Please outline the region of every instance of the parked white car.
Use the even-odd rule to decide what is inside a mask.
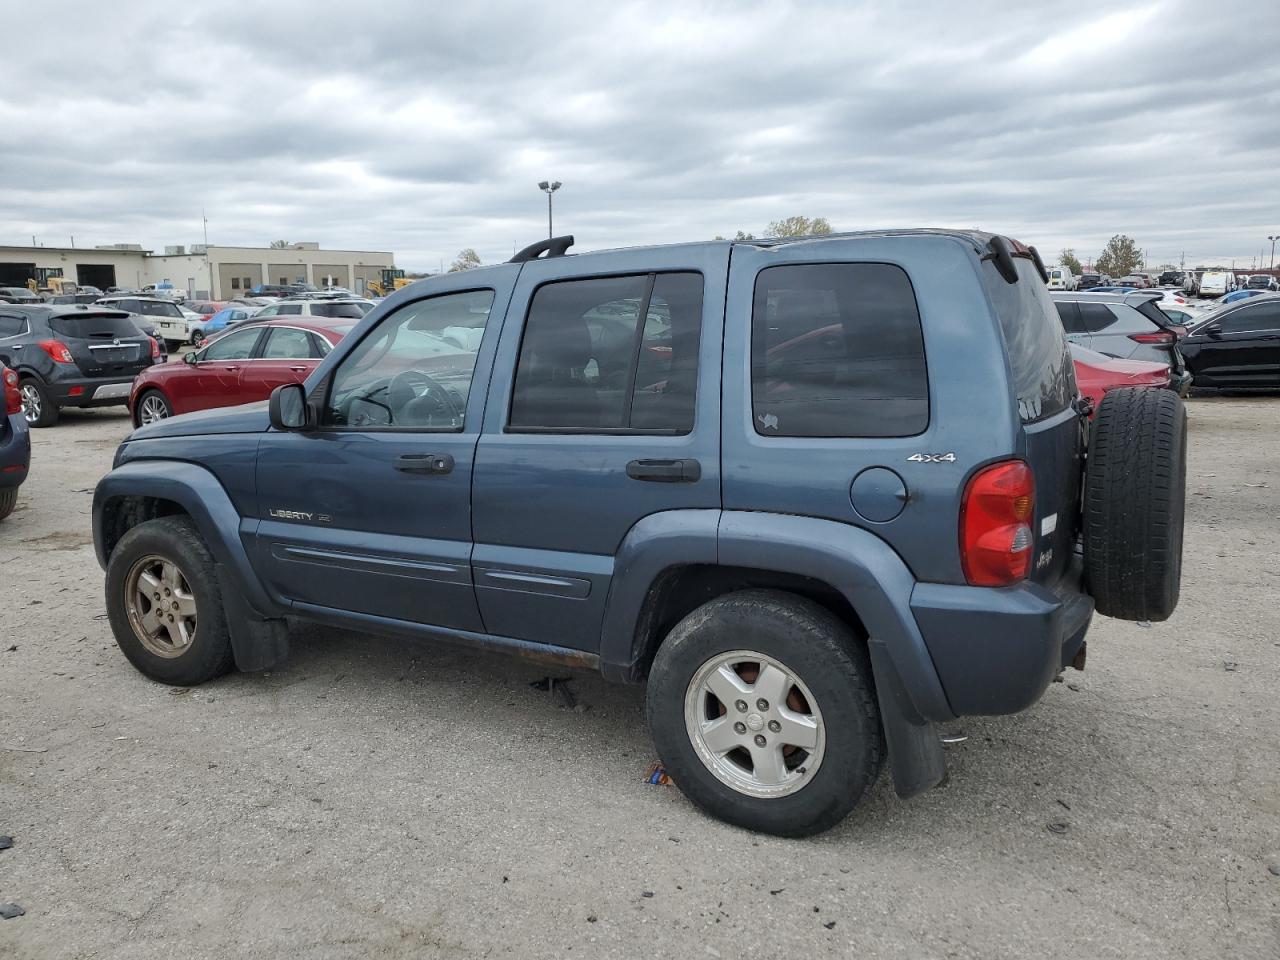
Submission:
[[[1204,298],[1218,298],[1236,290],[1235,274],[1229,271],[1207,271],[1201,276],[1199,295]]]
[[[1078,288],[1079,279],[1069,267],[1059,265],[1047,268],[1049,290],[1065,290],[1074,291]]]

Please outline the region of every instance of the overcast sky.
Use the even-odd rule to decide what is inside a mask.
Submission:
[[[1264,3],[1070,3],[836,3],[512,3],[338,2],[67,3],[0,0],[7,36],[0,77],[0,243],[93,244],[135,241],[151,248],[200,242],[203,208],[210,243],[264,245],[273,239],[318,240],[323,246],[393,251],[401,267],[433,270],[471,246],[489,263],[546,234],[546,203],[536,181],[557,178],[556,233],[575,233],[579,249],[710,238],[796,214],[827,217],[837,230],[895,226],[977,226],[1011,235],[1053,254],[1069,245],[1086,261],[1115,233],[1131,234],[1157,262],[1252,261],[1280,229],[1280,13]]]

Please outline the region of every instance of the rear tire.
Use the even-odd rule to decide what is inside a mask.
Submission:
[[[878,775],[883,759],[882,733],[868,654],[851,630],[828,610],[804,598],[778,591],[747,590],[715,598],[692,612],[673,629],[657,652],[648,680],[647,701],[648,724],[662,762],[686,797],[712,816],[748,829],[794,838],[829,830],[849,813]],[[728,679],[723,697],[711,690]]]
[[[19,387],[23,402],[23,412],[30,427],[37,428],[51,427],[57,424],[60,412],[57,405],[42,382],[32,376],[22,379]]]
[[[112,552],[106,569],[106,610],[117,644],[130,662],[145,675],[163,683],[186,686],[199,684],[228,672],[234,664],[229,631],[214,560],[191,520],[181,515],[149,520],[129,530]]]
[[[202,330],[196,329],[191,336],[191,345],[197,349],[202,346],[206,338],[205,334]]]
[[[0,521],[4,520],[12,513],[16,506],[18,489],[12,488],[0,489]]]
[[[1119,619],[1156,622],[1167,620],[1179,600],[1184,526],[1187,419],[1183,401],[1167,389],[1125,388],[1106,392],[1093,424],[1084,492],[1083,521],[1086,584],[1099,613]]]

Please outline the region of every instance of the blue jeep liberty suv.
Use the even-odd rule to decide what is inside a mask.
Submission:
[[[910,797],[939,782],[946,772],[936,724],[966,715],[1010,714],[1032,705],[1066,666],[1084,667],[1086,632],[1094,612],[1135,620],[1167,619],[1179,598],[1185,470],[1186,411],[1172,391],[1120,390],[1106,395],[1091,429],[1038,253],[1006,237],[976,232],[901,230],[762,241],[698,243],[570,254],[571,236],[538,242],[501,265],[428,278],[400,290],[371,312],[302,384],[281,386],[268,403],[190,414],[140,428],[127,438],[94,496],[94,532],[112,630],[124,655],[151,679],[193,685],[233,669],[261,670],[287,656],[289,617],[434,642],[460,642],[596,670],[614,681],[647,683],[647,720],[660,757],[684,794],[715,817],[756,830],[797,837],[832,827],[854,807],[887,761],[898,794]]]

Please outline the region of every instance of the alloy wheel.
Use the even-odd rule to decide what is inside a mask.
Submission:
[[[168,418],[169,411],[164,399],[154,394],[144,398],[140,406],[139,414],[140,424],[147,425]]]
[[[776,798],[797,792],[812,780],[822,762],[826,739],[821,715],[814,697],[799,677],[777,659],[746,649],[717,654],[699,669],[688,686],[685,698],[685,727],[698,757],[713,775],[736,791],[755,797]]]
[[[40,418],[42,414],[42,400],[39,390],[32,383],[22,384],[20,390],[22,405],[22,411],[28,424],[35,424]]]
[[[124,603],[129,622],[137,638],[150,653],[168,659],[179,657],[189,649],[196,635],[197,623],[196,601],[189,583],[180,568],[172,561],[156,555],[142,557],[132,566],[124,584]]]

